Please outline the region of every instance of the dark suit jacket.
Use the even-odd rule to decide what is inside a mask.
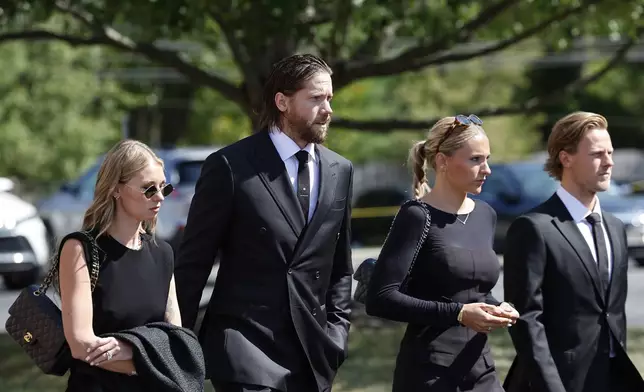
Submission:
[[[353,168],[349,161],[324,147],[317,145],[320,175],[318,202],[314,215],[307,225],[283,163],[266,131],[261,131],[214,153],[206,160],[197,184],[175,270],[177,293],[184,324],[190,328],[194,326],[201,294],[217,254],[221,261],[214,290],[199,335],[203,346],[209,378],[217,381],[255,384],[280,389],[285,389],[285,377],[292,371],[313,371],[320,391],[329,389],[338,368],[347,355],[352,275],[350,240],[350,222]]]
[[[624,378],[636,383],[641,382],[641,378],[626,355],[626,327],[625,304],[627,292],[627,274],[628,260],[625,229],[622,222],[607,212],[601,211],[614,254],[611,281],[607,295],[601,287],[597,265],[584,238],[560,198],[555,194],[539,207],[514,221],[508,231],[504,259],[504,282],[505,300],[514,304],[521,315],[515,326],[510,328],[510,334],[518,354],[505,381],[505,389],[510,392],[516,391],[579,392],[606,392],[609,375],[609,339],[613,340],[614,350],[622,363]]]

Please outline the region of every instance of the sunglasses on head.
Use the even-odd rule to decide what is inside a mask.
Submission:
[[[144,190],[134,187],[128,184],[124,184],[127,186],[142,193],[147,199],[150,199],[160,191],[164,198],[171,194],[174,189],[172,184],[168,183],[159,188],[155,185],[150,186]]]
[[[439,142],[437,146],[436,152],[438,152],[443,142],[448,139],[455,129],[461,127],[465,126],[474,125],[480,126],[484,123],[480,118],[473,114],[467,116],[460,114],[455,116],[454,122],[452,123],[450,127],[445,133]]]

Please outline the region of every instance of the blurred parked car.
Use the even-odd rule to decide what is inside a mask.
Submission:
[[[199,177],[202,165],[206,158],[219,147],[208,147],[182,147],[170,149],[155,149],[155,153],[164,161],[167,182],[172,183],[176,189],[165,200],[159,212],[157,221],[156,236],[173,244],[178,232],[183,227],[190,203],[194,194],[195,184]],[[58,191],[38,203],[38,210],[47,228],[49,243],[54,247],[67,233],[80,229],[85,211],[89,206],[93,198],[96,179],[103,157],[102,157],[76,180],[62,185]]]
[[[486,180],[481,194],[475,197],[487,202],[497,211],[497,227],[495,235],[495,250],[499,253],[503,252],[505,236],[510,225],[515,218],[548,199],[556,190],[559,183],[544,171],[542,162],[530,161],[491,165],[492,175]],[[626,194],[623,189],[613,183],[607,191],[598,194],[602,208],[612,213],[626,224],[629,253],[640,265],[644,265],[644,197]]]
[[[391,188],[377,188],[368,190],[359,195],[354,201],[352,208],[352,218],[351,222],[352,238],[352,246],[356,247],[361,246],[381,246],[386,238],[394,218],[400,207],[405,201],[411,197],[406,189]]]
[[[36,207],[11,193],[14,187],[13,182],[6,178],[0,177],[0,274],[4,279],[5,286],[10,289],[19,289],[31,284],[35,283],[49,265],[50,252],[45,225],[38,215]]]

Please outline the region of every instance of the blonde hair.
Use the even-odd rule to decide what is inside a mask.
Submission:
[[[409,153],[409,164],[412,168],[413,174],[413,185],[414,195],[417,199],[423,196],[429,191],[429,186],[427,183],[427,168],[436,171],[436,157],[439,152],[449,156],[462,147],[467,141],[481,133],[485,134],[483,128],[475,124],[465,125],[459,125],[457,129],[452,129],[455,125],[455,117],[445,117],[436,122],[429,131],[426,140],[415,143],[412,147]]]
[[[559,158],[560,151],[565,151],[571,154],[576,153],[579,144],[581,140],[587,132],[596,129],[608,129],[608,123],[604,116],[595,113],[578,111],[567,115],[556,122],[553,127],[548,139],[547,144],[548,157],[544,166],[544,170],[548,172],[551,177],[561,180],[563,172],[563,166]]]
[[[116,211],[116,201],[114,194],[118,183],[127,183],[138,173],[146,168],[151,159],[163,167],[163,161],[144,143],[134,140],[122,140],[109,150],[99,170],[96,182],[93,201],[85,213],[82,226],[82,230],[97,231],[97,237],[107,232],[113,222]],[[154,235],[157,217],[143,223],[142,228],[148,235]]]

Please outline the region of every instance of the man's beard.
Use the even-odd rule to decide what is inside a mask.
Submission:
[[[326,121],[317,119],[313,122],[308,122],[299,117],[293,118],[287,118],[286,119],[292,131],[294,131],[299,139],[307,143],[318,144],[323,144],[326,140],[328,128],[330,121],[330,116]]]

